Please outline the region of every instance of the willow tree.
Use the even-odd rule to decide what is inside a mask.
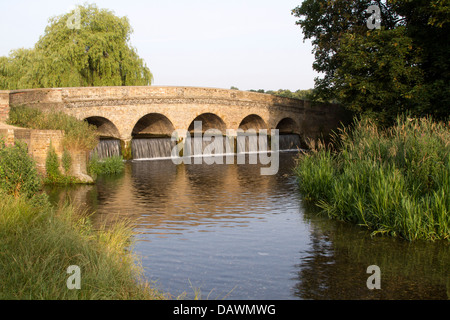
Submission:
[[[99,9],[96,5],[91,4],[79,7],[66,14],[50,18],[44,33],[32,49],[21,49],[12,51],[9,57],[0,57],[0,85],[2,89],[50,87],[105,86],[150,85],[153,77],[145,62],[139,57],[135,48],[130,45],[130,36],[133,31],[127,17],[117,17],[112,11],[105,9]]]

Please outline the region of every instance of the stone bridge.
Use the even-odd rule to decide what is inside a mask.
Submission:
[[[226,129],[239,130],[256,129],[279,129],[280,134],[298,134],[302,139],[326,136],[342,122],[348,121],[348,115],[339,105],[325,104],[312,104],[308,101],[278,97],[272,95],[234,90],[193,87],[129,86],[125,87],[95,87],[35,89],[0,91],[0,121],[5,120],[10,105],[27,105],[46,110],[60,110],[97,126],[101,137],[117,138],[127,144],[135,137],[144,136],[170,136],[176,130],[181,138],[187,133],[192,132],[194,121],[202,120],[202,130],[217,129],[225,134]]]

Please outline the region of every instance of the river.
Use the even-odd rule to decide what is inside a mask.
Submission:
[[[133,250],[140,259],[147,279],[164,292],[169,292],[173,298],[180,296],[190,300],[198,293],[202,299],[404,299],[450,299],[449,267],[450,263],[450,250],[448,242],[410,242],[385,236],[372,237],[366,229],[347,223],[331,220],[320,215],[316,209],[303,201],[293,169],[296,156],[295,152],[280,152],[280,169],[276,175],[261,175],[259,164],[174,164],[171,160],[127,161],[124,173],[116,176],[100,176],[96,184],[62,188],[51,187],[48,192],[53,202],[70,200],[82,208],[96,212],[92,217],[94,223],[110,223],[122,219],[132,221],[136,232]],[[372,265],[379,266],[381,289],[368,290],[367,280],[371,275],[366,269]]]

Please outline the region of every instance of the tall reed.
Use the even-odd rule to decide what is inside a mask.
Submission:
[[[340,129],[336,135],[331,149],[320,145],[312,148],[311,152],[301,155],[296,170],[301,190],[307,198],[312,200],[331,217],[342,220],[351,221],[367,227],[375,233],[385,233],[402,237],[409,240],[424,239],[450,239],[450,129],[448,124],[433,122],[430,118],[414,119],[399,117],[395,126],[381,131],[370,119],[355,120],[352,127]]]

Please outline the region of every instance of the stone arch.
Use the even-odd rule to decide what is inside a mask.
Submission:
[[[108,119],[104,117],[98,116],[92,116],[84,119],[84,121],[87,121],[88,123],[97,127],[97,131],[99,134],[100,138],[115,138],[119,139],[120,137],[120,133],[118,129],[114,123]]]
[[[140,136],[141,137],[147,136],[148,137],[170,137],[175,129],[173,124],[165,115],[158,113],[149,113],[139,119],[134,126],[132,130],[132,137]]]
[[[276,127],[279,131],[279,146],[280,150],[296,150],[299,148],[305,148],[305,144],[298,125],[296,121],[289,117],[285,117],[279,121]]]
[[[279,131],[279,134],[300,134],[300,129],[296,121],[289,117],[285,117],[279,121],[276,127]]]
[[[226,133],[226,125],[224,121],[220,117],[213,113],[203,113],[196,117],[190,124],[188,128],[188,131],[192,134],[196,128],[194,126],[196,121],[201,121],[202,127],[202,133],[203,133],[207,130],[213,130],[220,131],[224,136]]]
[[[267,151],[269,147],[268,146],[269,141],[267,135],[265,139],[261,134],[260,130],[268,129],[268,125],[262,118],[262,117],[256,114],[250,114],[243,118],[239,125],[237,133],[236,142],[236,152],[239,153],[255,152],[262,151]],[[270,134],[270,132],[266,132],[266,134]]]
[[[268,129],[268,127],[265,121],[258,115],[254,114],[249,114],[251,115],[246,116],[240,123],[238,128],[243,130],[245,131],[249,129],[254,129],[257,131],[261,129]]]

